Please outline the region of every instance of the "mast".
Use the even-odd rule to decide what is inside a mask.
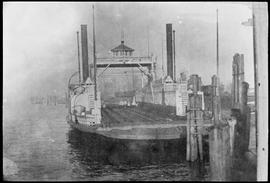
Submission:
[[[149,58],[149,26],[147,26],[147,54]]]
[[[163,51],[163,34],[162,37],[162,82],[163,84],[164,76],[164,64]]]
[[[176,83],[176,70],[175,55],[175,30],[173,30],[173,79]]]
[[[95,28],[94,13],[94,5],[92,5],[93,11],[93,56],[94,72],[94,96],[96,101],[97,99],[97,89],[96,74],[96,54],[95,39]]]
[[[216,10],[217,16],[216,28],[217,34],[217,44],[216,42],[217,50],[217,78],[215,91],[216,93],[216,97],[214,97],[214,103],[218,104],[217,105],[216,108],[217,106],[217,116],[213,118],[217,118],[215,120],[216,122],[217,120],[218,124],[221,118],[221,105],[220,100],[219,87],[220,83],[219,72],[219,37],[218,20],[218,9]],[[216,135],[216,132],[215,133]]]
[[[219,77],[219,41],[218,26],[218,9],[216,10],[217,14],[217,20],[216,24],[217,28],[217,77]]]
[[[122,27],[121,32],[121,41],[124,41],[124,32]]]
[[[219,95],[219,31],[218,27],[219,29],[218,24],[218,9],[216,10],[217,16],[217,23],[216,21],[217,30],[216,28],[217,34],[217,44],[216,42],[217,46],[217,88],[216,93],[218,97]]]
[[[79,33],[77,30],[77,37],[78,51],[78,65],[79,79],[79,83],[81,83],[81,78],[80,65],[80,54],[79,41]]]

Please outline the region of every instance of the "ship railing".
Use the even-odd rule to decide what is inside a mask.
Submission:
[[[124,58],[124,60],[135,61],[151,61],[151,57],[149,56],[145,56],[143,57],[101,57],[96,59],[100,62],[101,61],[107,62],[110,61],[122,61]]]

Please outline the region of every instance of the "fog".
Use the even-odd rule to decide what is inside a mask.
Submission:
[[[189,74],[199,74],[202,78],[203,84],[210,84],[212,75],[216,73],[216,9],[219,8],[219,34],[220,72],[221,82],[228,86],[232,79],[232,58],[235,53],[243,53],[245,58],[245,70],[246,80],[253,88],[253,60],[252,27],[244,26],[240,24],[252,17],[251,10],[247,4],[233,3],[160,3],[126,3],[122,2],[114,3],[95,3],[97,57],[108,56],[109,50],[121,43],[121,29],[124,33],[125,44],[134,49],[137,56],[147,56],[147,30],[149,30],[149,43],[150,53],[157,57],[157,76],[161,77],[162,69],[162,38],[164,53],[164,63],[166,63],[166,44],[165,29],[166,23],[172,23],[176,34],[176,71],[178,76],[181,71],[187,70]],[[3,98],[8,101],[21,102],[33,95],[47,95],[51,94],[64,95],[66,89],[69,76],[77,70],[77,48],[76,31],[80,31],[80,24],[88,24],[89,59],[92,60],[92,3],[77,3],[73,2],[65,3],[42,2],[34,3],[5,2],[3,6]]]

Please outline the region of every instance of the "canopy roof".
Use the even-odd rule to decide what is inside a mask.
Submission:
[[[131,48],[130,48],[125,45],[124,46],[124,41],[121,41],[121,44],[118,46],[110,50],[113,52],[122,51],[132,52],[135,50]]]

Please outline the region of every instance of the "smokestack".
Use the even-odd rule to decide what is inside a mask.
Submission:
[[[87,30],[87,25],[81,25],[81,39],[82,55],[82,69],[83,81],[84,83],[87,79],[89,75],[88,57],[88,47]]]
[[[78,65],[79,79],[79,83],[81,83],[81,77],[80,64],[80,54],[79,41],[79,33],[77,30],[77,38],[78,52]]]
[[[171,77],[173,80],[173,60],[172,43],[172,24],[166,24],[166,38],[167,46],[166,44],[167,48],[167,75]]]
[[[173,30],[173,80],[176,81],[176,71],[175,56],[175,30]]]

